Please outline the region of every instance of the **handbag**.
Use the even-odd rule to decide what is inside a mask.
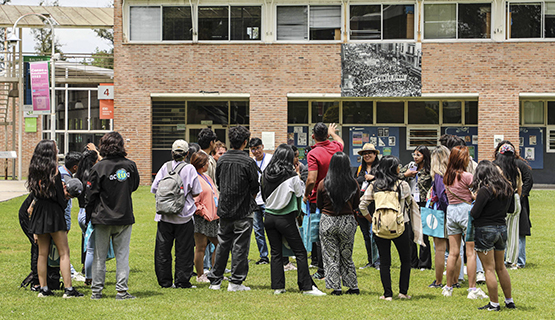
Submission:
[[[94,227],[90,221],[85,232],[84,239],[84,246],[83,251],[86,252],[87,248],[87,246],[94,231]],[[112,239],[110,239],[110,243],[109,248],[107,254],[106,260],[110,260],[115,258],[115,253],[113,247]]]
[[[425,207],[420,208],[421,213],[422,227],[423,234],[437,238],[447,238],[446,234],[445,213],[441,210],[437,210],[437,203],[431,204],[431,199],[428,199]]]
[[[311,241],[314,242],[319,242],[319,226],[321,218],[321,213],[319,209],[317,208],[315,212],[310,214],[310,229]]]
[[[310,204],[306,201],[306,205],[302,207],[303,212],[305,215],[303,219],[302,226],[300,227],[300,231],[303,243],[308,253],[312,251],[312,240],[310,232],[310,220],[311,216],[310,211]]]

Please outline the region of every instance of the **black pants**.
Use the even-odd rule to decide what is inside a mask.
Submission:
[[[282,238],[286,240],[295,255],[297,263],[298,284],[299,290],[304,291],[312,290],[313,282],[309,272],[307,257],[307,253],[305,248],[296,221],[297,210],[286,215],[280,215],[266,214],[264,224],[270,245],[271,249],[271,285],[272,289],[285,289],[285,275],[283,265],[283,261],[289,259],[285,259],[282,255],[283,242]]]
[[[409,221],[408,225],[409,229],[404,231],[408,233],[410,241],[410,245],[411,267],[413,268],[422,269],[420,268],[431,269],[432,267],[432,261],[430,244],[428,235],[423,235],[423,241],[427,247],[420,246],[420,250],[418,254],[418,249],[417,244],[412,241],[414,237],[414,233],[412,227],[412,223]]]
[[[193,220],[183,224],[174,224],[162,221],[158,222],[155,249],[155,272],[160,286],[166,288],[172,286],[172,257],[171,252],[175,241],[175,280],[174,282],[176,287],[187,288],[191,287],[190,279],[193,272],[194,250],[194,225]]]
[[[410,264],[410,242],[412,242],[406,229],[409,228],[408,222],[405,226],[405,232],[397,238],[393,239],[385,239],[375,236],[375,241],[377,245],[380,256],[381,265],[380,268],[380,276],[384,291],[384,297],[393,297],[391,285],[391,276],[390,272],[391,262],[391,242],[393,242],[398,252],[401,264],[400,270],[399,287],[399,292],[402,294],[407,294],[409,288],[411,267]]]
[[[232,256],[231,275],[230,282],[236,284],[241,284],[246,278],[249,270],[248,261],[248,257],[250,246],[250,242],[253,225],[253,217],[234,220],[221,218],[218,231],[218,245],[216,249],[216,253],[214,265],[212,269],[207,276],[212,285],[220,285],[223,279],[224,272],[228,261],[230,252]]]
[[[373,249],[372,243],[373,243],[372,237],[376,237],[372,233],[371,228],[371,224],[366,218],[362,216],[356,215],[356,218],[365,242],[365,246],[367,254],[368,263],[374,266],[374,263],[379,264],[379,255],[375,248]]]

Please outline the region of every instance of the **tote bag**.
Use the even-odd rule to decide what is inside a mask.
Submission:
[[[439,238],[447,238],[446,234],[445,213],[441,210],[437,210],[437,203],[434,203],[431,207],[431,199],[428,199],[425,207],[420,207],[423,234],[434,237]]]
[[[515,209],[513,213],[508,213],[506,218],[507,230],[507,241],[505,259],[506,264],[513,264],[517,263],[519,248],[518,237],[519,239],[519,224],[521,207],[520,204],[520,198],[518,193],[514,193],[514,199]]]

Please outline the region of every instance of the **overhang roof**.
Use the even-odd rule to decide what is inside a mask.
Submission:
[[[29,13],[36,13],[44,15],[48,15],[54,19],[56,28],[113,28],[114,20],[114,8],[80,7],[44,6],[3,5],[0,5],[0,27],[12,27],[18,18]],[[29,16],[24,18],[18,23],[17,27],[26,28],[43,28],[44,24],[41,18],[37,16]]]

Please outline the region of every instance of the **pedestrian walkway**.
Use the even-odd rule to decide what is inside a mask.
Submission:
[[[2,202],[27,194],[28,192],[25,186],[25,181],[9,180],[0,180],[0,202]]]

